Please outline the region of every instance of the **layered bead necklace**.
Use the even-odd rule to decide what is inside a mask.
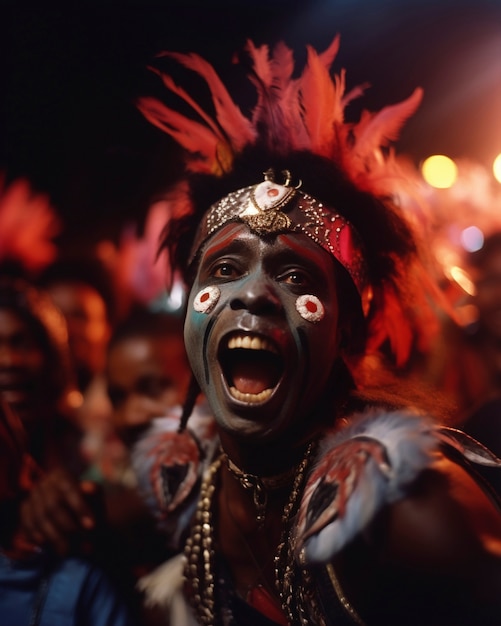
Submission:
[[[280,596],[282,607],[285,612],[290,624],[305,624],[303,611],[297,612],[297,602],[292,602],[294,596],[304,599],[307,594],[311,606],[311,598],[305,589],[297,589],[301,582],[296,580],[294,558],[289,536],[290,523],[300,504],[300,497],[315,444],[311,441],[299,465],[277,477],[263,478],[244,473],[231,462],[224,453],[209,467],[202,481],[198,504],[190,534],[185,545],[185,578],[187,586],[187,595],[200,623],[205,626],[214,626],[219,623],[231,624],[231,611],[229,607],[220,607],[220,616],[216,616],[216,595],[214,535],[212,516],[213,498],[216,487],[216,477],[222,463],[226,462],[230,471],[246,489],[252,489],[258,525],[263,525],[266,511],[267,490],[282,487],[293,479],[291,492],[282,517],[282,535],[274,558],[275,570],[275,583]]]

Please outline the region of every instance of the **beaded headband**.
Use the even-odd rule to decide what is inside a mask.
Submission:
[[[287,177],[283,185],[275,183],[273,172],[269,169],[264,175],[264,181],[255,185],[239,189],[227,195],[211,206],[205,215],[199,228],[192,251],[192,261],[200,247],[212,234],[230,222],[241,222],[247,224],[252,231],[261,236],[286,232],[303,233],[329,253],[347,270],[361,297],[367,285],[367,274],[360,236],[349,221],[334,210],[299,189],[300,185],[294,187],[290,185],[290,172],[281,172]]]

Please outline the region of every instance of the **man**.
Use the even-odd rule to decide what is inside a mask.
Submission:
[[[322,55],[309,48],[306,68],[292,79],[291,51],[279,43],[270,58],[267,46],[246,45],[254,63],[251,77],[259,96],[250,120],[241,113],[210,66],[196,55],[167,54],[206,79],[213,96],[215,120],[166,76],[163,82],[189,103],[200,117],[196,121],[147,98],[139,105],[148,118],[178,139],[186,147],[188,175],[173,197],[180,200],[179,219],[169,222],[165,240],[175,270],[181,270],[190,289],[185,324],[185,344],[195,379],[177,432],[171,433],[169,462],[151,462],[151,478],[166,485],[165,511],[174,519],[179,512],[183,555],[141,582],[152,604],[163,606],[171,624],[479,624],[498,623],[501,609],[501,512],[469,471],[469,458],[496,464],[494,456],[390,396],[361,386],[361,363],[370,350],[388,340],[401,362],[418,327],[424,283],[411,228],[387,198],[388,182],[399,168],[378,149],[418,104],[419,93],[376,118],[366,112],[358,125],[343,123],[344,74],[333,81],[327,72],[337,50],[338,39]],[[188,420],[199,389],[205,394],[214,416],[220,449],[214,457],[196,456],[197,425]],[[194,516],[186,518],[182,504],[194,493],[199,502]],[[410,292],[416,316],[412,318],[405,298]],[[365,142],[370,126],[376,135]],[[179,489],[171,492],[177,476]]]
[[[82,544],[93,559],[104,569],[128,600],[130,607],[143,623],[154,623],[155,615],[144,613],[140,605],[141,599],[134,591],[135,580],[171,555],[165,534],[157,530],[157,522],[140,496],[134,475],[129,464],[129,451],[139,435],[156,418],[174,409],[178,420],[180,398],[184,396],[189,378],[189,371],[182,338],[182,323],[166,313],[146,311],[133,312],[117,326],[110,340],[106,356],[105,375],[110,400],[113,408],[112,420],[116,436],[105,444],[98,459],[85,473],[86,482],[82,483],[70,472],[62,471],[42,477],[34,486],[30,495],[23,503],[21,520],[24,533],[36,544],[49,543],[63,556],[81,554]]]
[[[130,453],[137,440],[151,425],[155,419],[173,412],[178,418],[189,380],[189,368],[184,347],[181,320],[167,313],[136,309],[116,327],[108,346],[105,370],[108,394],[113,408],[112,417],[114,432],[103,447],[99,461],[94,469],[94,477],[102,483],[105,490],[108,522],[115,530],[109,542],[116,544],[115,553],[121,557],[113,559],[133,571],[135,577],[142,575],[164,560],[169,553],[165,535],[157,530],[156,521],[147,508],[138,488],[137,481],[130,460]]]
[[[0,394],[20,418],[26,431],[28,449],[37,462],[44,470],[63,465],[76,472],[83,470],[84,462],[78,453],[81,433],[71,419],[72,415],[68,408],[67,398],[75,388],[69,358],[65,320],[47,296],[23,280],[3,275],[0,279]]]
[[[47,292],[66,320],[70,355],[75,375],[76,390],[70,399],[77,421],[84,432],[83,449],[89,461],[93,461],[96,452],[111,426],[111,408],[105,391],[104,369],[107,345],[115,320],[116,299],[106,268],[94,257],[70,258],[59,258],[45,269],[38,278],[38,284]]]
[[[183,339],[182,321],[171,314],[146,310],[134,310],[115,330],[110,340],[107,351],[106,368],[107,391],[113,407],[113,422],[115,430],[128,446],[132,446],[138,436],[154,418],[162,416],[173,407],[181,405],[185,397],[189,381],[189,367],[185,351]]]

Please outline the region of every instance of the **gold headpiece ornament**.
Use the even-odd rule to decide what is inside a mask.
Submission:
[[[192,250],[192,258],[206,239],[227,223],[233,221],[246,223],[252,231],[259,235],[276,234],[282,232],[298,232],[307,236],[335,257],[348,272],[363,299],[367,276],[360,237],[351,224],[336,211],[300,190],[301,181],[295,186],[291,186],[291,173],[287,170],[282,172],[285,178],[284,184],[276,184],[274,172],[268,169],[264,174],[266,180],[255,185],[239,189],[229,194],[211,206],[205,215],[199,228]]]

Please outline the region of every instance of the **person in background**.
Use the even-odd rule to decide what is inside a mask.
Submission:
[[[497,456],[501,458],[501,232],[495,231],[486,237],[481,248],[468,254],[465,259],[465,267],[471,278],[474,286],[474,293],[469,303],[476,308],[476,320],[465,327],[454,326],[448,331],[442,352],[431,363],[438,375],[435,384],[446,392],[457,405],[460,425],[462,429],[490,448]],[[479,473],[487,478],[490,484],[501,494],[501,476],[494,468],[479,468]],[[441,364],[441,369],[436,366],[437,362]]]
[[[97,496],[92,503],[81,486],[68,472],[39,482],[31,498],[24,503],[23,528],[30,540],[38,544],[49,542],[62,555],[74,554],[76,538],[86,543],[95,561],[128,597],[135,615],[146,624],[154,623],[154,612],[144,610],[141,594],[135,592],[136,581],[172,554],[165,534],[159,530],[156,519],[140,494],[129,460],[129,452],[139,436],[155,419],[172,411],[179,419],[181,399],[185,396],[190,374],[183,342],[181,320],[169,314],[139,309],[134,311],[117,325],[108,343],[105,370],[106,386],[112,407],[112,423],[114,428],[99,455],[82,476],[98,488]],[[86,527],[90,518],[94,531],[90,537]]]
[[[466,301],[475,311],[474,320],[463,326],[447,320],[442,337],[428,357],[427,371],[431,385],[446,395],[455,407],[457,424],[462,425],[487,402],[497,399],[501,394],[501,232],[494,232],[486,238],[483,245],[479,250],[467,254],[464,258],[464,268],[470,276],[473,287],[473,295]]]
[[[105,268],[96,258],[90,257],[59,258],[44,269],[37,277],[37,284],[49,294],[55,304],[64,315],[67,324],[70,355],[76,376],[76,389],[71,398],[76,420],[84,432],[83,449],[91,463],[99,453],[101,445],[111,428],[111,408],[105,390],[104,370],[107,344],[116,320],[115,311],[115,298],[111,280]]]
[[[115,328],[108,345],[105,371],[109,398],[113,408],[112,415],[113,431],[103,449],[102,456],[94,465],[89,475],[103,484],[107,506],[107,517],[116,532],[111,540],[115,542],[117,555],[122,555],[122,565],[132,571],[136,579],[166,558],[169,553],[165,536],[157,528],[156,520],[147,507],[138,486],[130,456],[133,446],[155,419],[170,414],[180,415],[181,406],[186,394],[190,376],[190,372],[184,346],[181,319],[168,313],[151,311],[145,308],[136,308]]]
[[[28,449],[38,465],[45,471],[57,467],[64,466],[75,475],[79,475],[85,467],[85,461],[81,454],[82,432],[75,423],[68,400],[74,389],[75,383],[69,355],[65,319],[46,294],[21,278],[0,273],[0,395],[19,417],[26,432]]]
[[[331,77],[329,70],[338,50],[339,37],[321,54],[309,46],[304,68],[294,68],[291,50],[282,42],[272,47],[246,42],[251,83],[257,91],[256,106],[244,115],[210,64],[195,54],[163,53],[206,81],[214,105],[208,112],[179,83],[159,72],[164,84],[187,102],[188,108],[176,111],[154,98],[144,98],[139,106],[148,119],[177,139],[186,150],[186,174],[173,194],[177,201],[163,239],[175,272],[180,271],[189,290],[184,329],[185,342],[194,380],[177,427],[146,466],[165,490],[165,513],[181,525],[179,554],[140,582],[152,604],[164,610],[167,624],[282,625],[400,624],[425,626],[498,624],[501,613],[501,511],[469,466],[475,460],[499,465],[494,456],[405,399],[361,384],[360,370],[364,357],[386,341],[401,357],[418,327],[433,291],[420,262],[420,246],[408,220],[391,198],[391,182],[402,176],[389,142],[420,101],[419,89],[405,101],[374,113],[364,111],[359,122],[346,122],[344,106],[364,90],[344,93],[345,73]],[[206,455],[192,414],[199,392],[205,394],[213,415],[218,445],[213,456]],[[193,515],[177,515],[190,497],[197,503]],[[153,431],[136,445],[159,436]],[[169,449],[170,465],[161,462]]]
[[[49,549],[33,545],[17,529],[17,513],[20,500],[42,471],[26,448],[28,440],[26,430],[16,414],[4,399],[0,397],[0,613],[3,626],[113,626],[140,626],[133,619],[116,586],[104,572],[91,561],[81,557],[59,557]]]
[[[129,448],[134,444],[138,437],[149,425],[153,418],[162,416],[173,407],[182,405],[187,391],[190,378],[190,372],[183,339],[183,323],[181,318],[169,313],[155,312],[144,309],[135,309],[115,330],[108,345],[106,367],[107,392],[113,407],[113,424],[116,431]]]

